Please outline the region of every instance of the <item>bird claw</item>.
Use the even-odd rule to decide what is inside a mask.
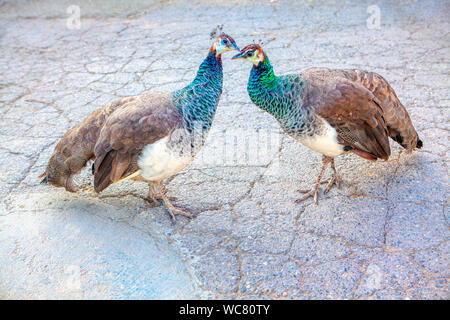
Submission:
[[[322,158],[322,168],[316,181],[314,189],[310,190],[297,190],[298,192],[307,193],[303,197],[295,201],[295,203],[298,203],[312,196],[313,196],[315,205],[318,203],[318,192],[321,184],[328,183],[324,191],[324,195],[329,191],[334,184],[340,189],[340,183],[342,180],[337,174],[335,166],[334,159],[330,157],[324,156]],[[331,161],[331,166],[333,170],[333,176],[327,181],[322,181],[322,177],[327,166]]]
[[[303,201],[307,199],[313,195],[314,203],[318,205],[318,200],[319,186],[322,184],[328,183],[324,191],[324,194],[328,193],[330,189],[331,189],[333,185],[336,185],[339,190],[340,188],[340,184],[342,180],[339,176],[335,174],[328,180],[317,182],[315,188],[310,190],[297,190],[297,192],[304,193],[306,194],[301,198],[294,201],[294,203],[298,203]]]
[[[174,224],[176,224],[176,220],[175,216],[177,215],[181,215],[191,219],[195,217],[195,215],[187,213],[186,211],[180,208],[178,208],[174,206],[170,203],[170,200],[177,199],[174,197],[169,197],[165,196],[168,201],[167,204],[165,202],[163,198],[157,195],[148,195],[148,196],[143,199],[152,207],[152,208],[162,204],[161,203],[166,204],[166,205],[167,209],[168,210],[170,214]]]
[[[178,199],[177,197],[167,196],[167,192],[169,191],[165,188],[161,186],[160,189],[161,193],[168,199],[171,201],[177,201]],[[161,198],[162,200],[162,197]]]
[[[187,213],[187,212],[179,208],[173,206],[169,207],[169,205],[167,208],[172,218],[174,224],[176,224],[176,220],[175,215],[180,215],[191,219],[195,217],[195,215]]]
[[[332,175],[334,176],[327,181],[328,183],[324,191],[324,194],[326,194],[332,187],[334,184],[339,190],[341,187],[341,183],[342,179],[338,176],[336,175]]]
[[[160,205],[162,200],[164,200],[163,197],[160,196],[156,194],[152,194],[154,195],[146,195],[148,196],[144,197],[144,200],[150,203],[151,204]],[[165,196],[169,201],[177,201],[178,199],[177,197]]]
[[[170,201],[177,201],[178,199],[177,197],[169,196],[164,196]],[[163,200],[163,198],[161,197],[156,198],[159,200]]]
[[[318,202],[318,191],[319,191],[316,187],[315,189],[309,190],[297,190],[297,192],[304,193],[305,193],[305,195],[299,199],[295,200],[294,203],[299,203],[307,199],[312,196],[313,196],[314,202],[316,205]]]

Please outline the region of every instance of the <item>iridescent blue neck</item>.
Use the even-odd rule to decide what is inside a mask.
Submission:
[[[216,109],[222,90],[223,77],[221,56],[216,54],[215,50],[210,50],[207,56],[202,63],[199,68],[196,76],[192,82],[184,88],[176,91],[172,92],[173,101],[176,107],[182,111],[188,128],[201,126],[204,130],[208,130],[211,126]]]
[[[199,67],[198,71],[196,76],[190,85],[195,85],[201,83],[203,83],[211,77],[211,76],[219,74],[222,81],[222,64],[221,55],[216,56],[216,51],[210,50],[207,56],[204,60]]]

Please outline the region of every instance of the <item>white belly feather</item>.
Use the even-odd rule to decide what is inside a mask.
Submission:
[[[333,157],[339,156],[345,152],[342,145],[338,143],[337,134],[336,130],[330,126],[328,122],[321,118],[322,122],[322,127],[319,133],[315,134],[312,136],[303,136],[298,139],[299,142],[313,150],[326,156]]]
[[[170,139],[166,137],[150,145],[147,145],[143,150],[138,160],[138,165],[140,169],[140,174],[145,180],[152,181],[160,181],[169,177],[177,173],[190,164],[193,158],[189,156],[181,156],[169,149],[167,143]]]

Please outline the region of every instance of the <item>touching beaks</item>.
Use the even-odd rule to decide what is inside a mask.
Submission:
[[[239,53],[232,57],[231,59],[233,60],[234,59],[238,59],[243,58],[243,54],[246,52],[239,52]]]
[[[240,51],[240,50],[236,43],[232,43],[232,46],[235,50]]]

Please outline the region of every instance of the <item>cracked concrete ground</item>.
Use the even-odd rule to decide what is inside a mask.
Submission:
[[[445,1],[372,1],[380,10],[380,28],[372,29],[366,4],[356,1],[143,1],[20,1],[0,1],[0,298],[150,298],[172,299],[183,298],[362,299],[449,299],[449,211],[448,207],[449,85],[449,4]],[[97,195],[92,190],[92,182],[87,169],[77,178],[82,190],[76,195],[39,183],[38,175],[42,173],[57,141],[65,131],[94,110],[119,97],[137,94],[149,89],[175,90],[189,83],[210,46],[209,31],[220,22],[241,47],[254,40],[262,39],[277,74],[299,72],[309,67],[362,68],[380,73],[389,81],[408,110],[424,143],[423,150],[407,155],[394,143],[391,161],[371,163],[352,155],[337,158],[337,167],[344,180],[343,187],[320,197],[317,207],[311,199],[296,205],[297,189],[304,189],[316,178],[321,156],[281,134],[274,119],[251,104],[245,89],[251,65],[224,57],[224,91],[208,141],[196,160],[167,184],[169,195],[179,197],[178,204],[199,214],[193,221],[180,217],[175,227],[163,207],[150,208],[142,199],[148,188],[142,183],[122,182]],[[66,11],[71,4],[80,7],[80,29],[69,17],[75,11]]]

